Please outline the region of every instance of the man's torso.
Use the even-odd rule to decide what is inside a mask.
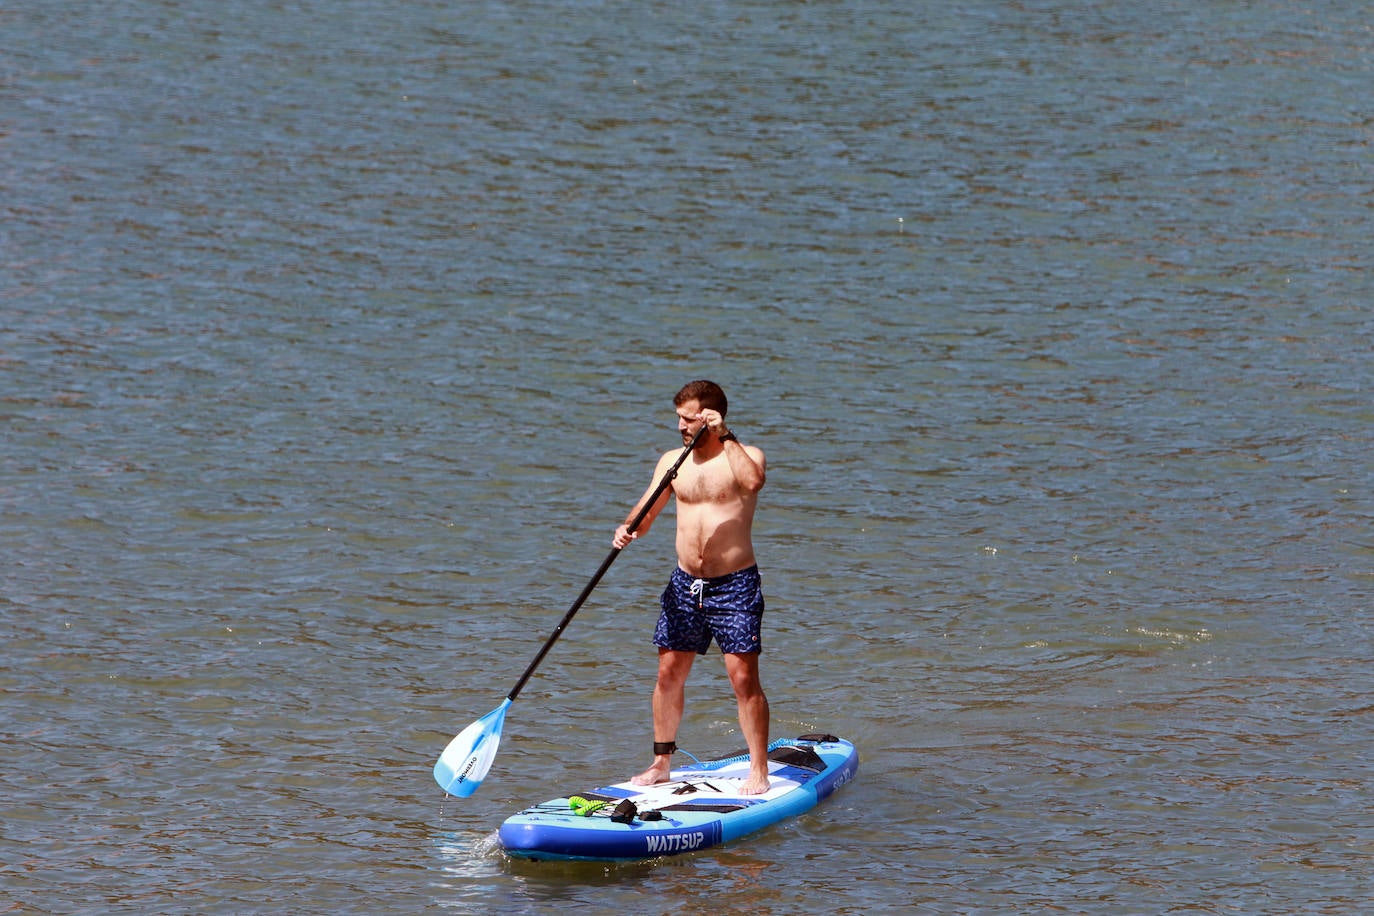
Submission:
[[[685,462],[673,483],[673,491],[677,501],[677,528],[676,543],[679,567],[694,577],[716,577],[755,565],[751,534],[752,524],[758,494],[746,491],[738,485],[725,455],[721,453],[705,462]]]

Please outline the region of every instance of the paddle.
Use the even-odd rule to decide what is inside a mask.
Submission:
[[[490,769],[496,753],[507,711],[562,633],[617,557],[621,549],[614,546],[599,568],[574,602],[506,698],[498,707],[465,728],[449,743],[434,766],[434,776],[438,785],[451,795],[467,798],[475,792]],[[657,485],[640,510],[626,527],[632,534],[675,477],[680,467],[706,430],[704,423]]]

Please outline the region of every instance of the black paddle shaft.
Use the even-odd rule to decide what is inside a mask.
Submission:
[[[514,701],[543,660],[619,554],[622,548],[613,547],[591,579],[583,589],[509,694],[507,699]],[[655,503],[676,477],[679,469],[707,429],[704,423],[657,485],[640,510],[627,525],[627,531],[633,534]]]

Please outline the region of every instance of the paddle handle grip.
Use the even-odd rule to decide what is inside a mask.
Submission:
[[[613,547],[600,566],[548,638],[506,698],[514,701],[570,622],[598,584],[621,551],[620,547]],[[653,506],[675,478],[679,469],[706,431],[707,427],[704,423],[671,466],[627,526],[629,532],[635,531]]]

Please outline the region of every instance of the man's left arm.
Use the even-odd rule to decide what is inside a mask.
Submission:
[[[744,446],[735,439],[728,439],[724,444],[724,452],[736,480],[743,489],[752,492],[757,492],[764,486],[766,479],[766,462],[762,450],[754,446]]]
[[[720,445],[725,449],[725,460],[730,461],[730,469],[739,485],[751,493],[755,493],[764,488],[764,480],[768,477],[767,468],[763,450],[753,445],[744,445],[721,423]]]
[[[755,446],[743,446],[725,424],[723,416],[714,410],[704,410],[701,415],[708,427],[721,443],[735,479],[741,487],[750,492],[757,492],[764,486],[766,475],[766,463],[763,451]]]

